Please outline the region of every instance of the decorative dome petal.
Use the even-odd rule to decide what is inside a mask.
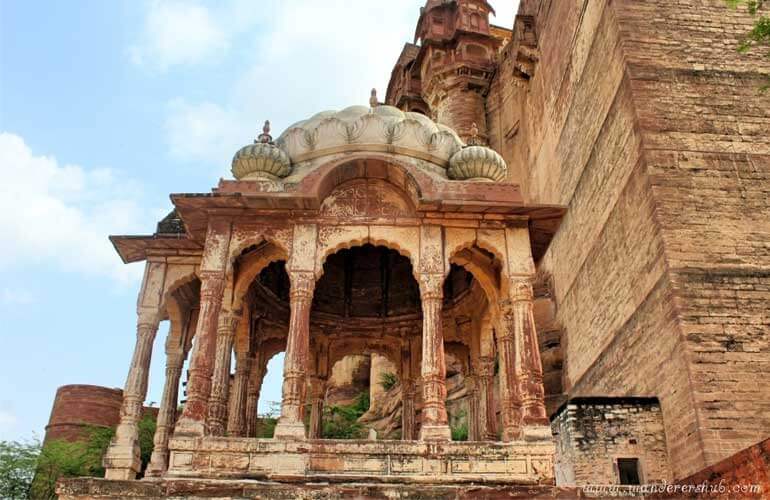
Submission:
[[[259,142],[254,144],[246,146],[239,150],[235,155],[232,162],[232,172],[235,178],[239,180],[248,180],[267,177],[275,177],[282,178],[288,176],[291,171],[291,163],[289,157],[283,150],[272,144],[268,143]]]
[[[452,179],[458,180],[487,179],[497,182],[501,182],[505,180],[507,176],[507,166],[505,160],[495,151],[489,148],[482,146],[468,146],[459,151],[452,156],[448,170],[448,176]]]

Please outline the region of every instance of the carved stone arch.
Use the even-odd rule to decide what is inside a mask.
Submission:
[[[328,162],[316,169],[299,182],[296,191],[304,193],[316,200],[320,206],[321,202],[326,199],[333,190],[342,184],[355,179],[380,179],[388,182],[401,189],[408,197],[415,207],[419,206],[424,193],[431,179],[427,173],[421,171],[417,161],[411,158],[405,158],[395,154],[367,152],[349,154]]]
[[[324,217],[340,217],[348,219],[361,218],[371,218],[371,219],[416,217],[416,205],[402,188],[386,180],[378,178],[354,178],[338,185],[320,202],[319,214]]]
[[[166,311],[169,299],[171,298],[173,293],[185,286],[197,280],[199,281],[200,277],[198,273],[198,269],[196,269],[180,275],[166,282],[163,293],[161,297],[160,308],[161,312],[168,313]]]
[[[240,255],[233,264],[233,269],[232,276],[228,279],[232,284],[232,310],[238,310],[242,309],[244,299],[251,285],[261,271],[273,262],[288,261],[289,256],[284,247],[272,242],[263,240],[254,251],[250,252],[245,255]],[[248,249],[253,245],[245,247]]]
[[[478,251],[477,247],[470,247],[468,248],[463,248],[450,256],[449,262],[462,267],[472,274],[474,278],[479,284],[484,291],[490,304],[496,304],[502,295],[502,280],[500,264],[496,259],[490,259],[485,253]]]
[[[413,277],[417,280],[419,250],[415,249],[410,249],[404,240],[400,242],[393,238],[378,234],[372,234],[371,228],[364,226],[343,228],[322,228],[319,234],[316,265],[315,267],[316,281],[323,277],[324,265],[329,257],[343,250],[364,246],[368,244],[387,248],[408,259],[412,267]],[[405,233],[394,228],[391,236],[396,236]],[[331,237],[325,237],[326,231],[335,232]],[[415,235],[419,233],[415,230]]]
[[[194,272],[180,277],[172,282],[168,287],[162,298],[162,312],[170,320],[170,327],[166,343],[166,350],[170,352],[176,350],[187,351],[190,347],[194,333],[194,325],[189,324],[193,321],[192,313],[199,302],[200,284],[198,275]],[[183,291],[189,298],[185,304],[180,303],[180,295]]]
[[[288,226],[287,227],[275,229],[262,229],[253,231],[246,228],[240,228],[236,227],[233,234],[229,250],[228,265],[227,272],[232,274],[234,265],[251,247],[258,248],[266,244],[270,244],[282,250],[286,255],[290,255],[291,251],[292,235],[292,228]]]
[[[396,342],[379,342],[364,338],[346,338],[342,339],[336,339],[329,344],[329,361],[328,365],[331,371],[335,364],[350,355],[366,355],[377,354],[386,358],[397,367],[401,367],[401,350],[400,343]]]

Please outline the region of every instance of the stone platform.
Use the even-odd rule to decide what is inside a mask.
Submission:
[[[538,485],[554,485],[553,464],[554,447],[549,434],[508,443],[472,442],[447,442],[332,440],[286,441],[268,439],[203,437],[199,438],[173,438],[170,442],[170,466],[165,478],[242,479],[271,480],[283,482],[313,482],[322,481],[338,483],[365,481],[418,484],[460,484],[464,483]]]
[[[580,490],[542,485],[484,485],[462,484],[446,485],[382,484],[366,482],[338,484],[320,483],[284,483],[249,480],[209,480],[175,479],[128,481],[112,481],[101,479],[81,478],[61,480],[58,486],[59,500],[113,500],[129,498],[150,499],[170,498],[175,499],[216,499],[312,500],[355,499],[359,500],[400,499],[420,499],[443,500],[475,499],[482,500],[522,499],[585,498]]]

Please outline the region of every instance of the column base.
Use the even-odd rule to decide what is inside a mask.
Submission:
[[[553,433],[550,425],[526,425],[522,427],[521,438],[526,441],[535,441],[552,439]]]
[[[282,422],[282,419],[280,419],[274,430],[274,439],[293,440],[306,440],[307,438],[304,424],[300,422]]]
[[[153,450],[150,462],[145,472],[145,477],[161,477],[166,471],[168,467],[167,459],[168,451],[160,452],[157,450]]]
[[[110,446],[105,455],[103,460],[103,464],[105,468],[105,478],[109,480],[135,480],[141,471],[141,464],[140,451],[138,443],[115,443]]]
[[[194,437],[197,436],[202,436],[206,435],[206,427],[205,422],[189,418],[190,417],[181,417],[174,428],[174,435]]]
[[[419,440],[422,441],[451,441],[451,431],[448,425],[421,425]]]

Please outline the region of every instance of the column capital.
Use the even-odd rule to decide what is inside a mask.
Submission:
[[[311,271],[289,271],[289,277],[291,285],[290,296],[291,300],[298,299],[312,299],[314,291],[316,280],[315,274]]]
[[[221,311],[218,319],[217,330],[218,335],[234,335],[236,329],[241,319],[241,311],[226,311]]]
[[[201,297],[201,302],[208,301],[213,301],[220,303],[223,297],[225,285],[225,281],[221,272],[217,271],[203,271],[200,273],[201,289],[200,293]]]
[[[480,377],[494,377],[495,358],[487,356],[483,356],[479,358],[478,364],[477,375]]]
[[[443,274],[427,273],[420,273],[418,276],[419,287],[422,300],[436,299],[437,300],[443,300],[443,286],[445,278]]]
[[[534,278],[530,277],[518,276],[520,277],[512,277],[510,283],[510,302],[514,303],[519,302],[530,302],[534,300],[534,294],[532,282]]]
[[[166,363],[166,369],[182,369],[185,359],[185,353],[182,351],[167,351],[166,354],[167,358]]]
[[[139,330],[146,330],[148,329],[157,330],[159,326],[160,320],[160,316],[158,310],[154,308],[150,309],[143,308],[138,310],[137,315],[137,326]]]

